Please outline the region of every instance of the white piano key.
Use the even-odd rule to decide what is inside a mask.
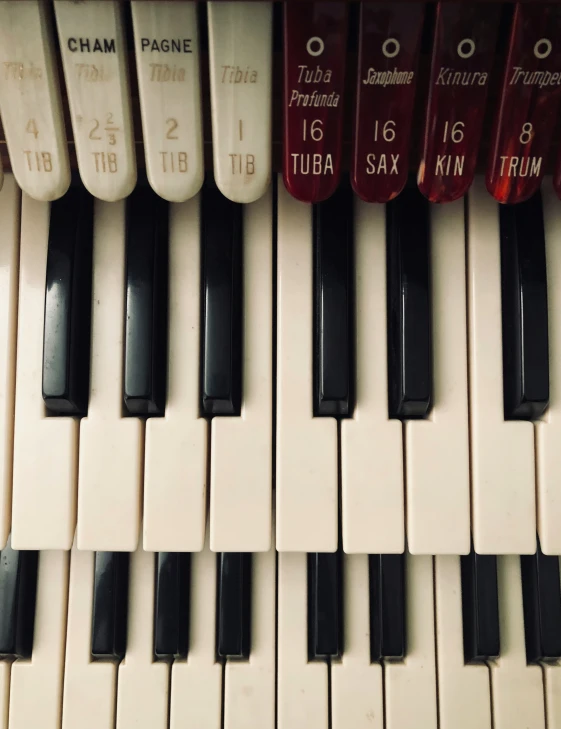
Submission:
[[[183,729],[187,727],[195,727],[199,729],[221,729],[222,706],[223,667],[216,659],[215,637],[216,633],[216,555],[210,551],[208,536],[203,551],[191,557],[189,648],[187,660],[175,660],[172,667],[170,711],[170,729]]]
[[[494,729],[544,729],[545,725],[542,671],[539,666],[526,663],[520,559],[514,555],[497,557],[497,571],[499,606],[500,648],[500,657],[491,663],[491,682]]]
[[[437,700],[434,619],[433,576],[433,559],[429,556],[413,556],[407,553],[405,574],[406,614],[406,657],[403,662],[395,663],[387,662],[385,668],[385,685],[386,729],[409,729],[413,726],[418,726],[424,729],[437,729]]]
[[[206,487],[207,471],[207,422],[199,416],[200,298],[200,197],[185,203],[170,206],[169,246],[168,375],[165,418],[148,418],[146,425],[143,543],[145,549],[157,551],[199,551],[203,548],[205,536]]]
[[[504,421],[503,404],[502,337],[500,246],[498,205],[487,192],[483,178],[476,178],[468,198],[468,273],[470,404],[472,495],[472,530],[475,551],[485,554],[535,553],[536,543],[534,430],[532,423],[521,421]]]
[[[470,548],[470,493],[469,470],[468,393],[465,270],[465,244],[464,201],[460,200],[445,206],[431,206],[431,277],[434,404],[428,420],[407,421],[405,428],[405,437],[407,484],[407,537],[409,551],[413,554],[467,554]]]
[[[286,190],[281,178],[278,184],[277,269],[277,344],[276,541],[278,551],[333,552],[337,549],[338,508],[337,479],[338,458],[337,425],[335,418],[313,418],[313,384],[312,343],[313,319],[312,302],[313,268],[312,206],[295,200]]]
[[[307,614],[307,555],[303,553],[280,553],[278,557],[277,670],[277,729],[328,729],[328,670],[327,663],[323,661],[308,661]]]
[[[236,202],[246,203],[255,201],[266,192],[271,179],[272,121],[272,2],[221,2],[213,0],[208,3],[209,49],[214,175],[217,186],[226,197]]]
[[[53,34],[47,4],[39,0],[10,0],[0,3],[0,65],[2,69],[0,76],[0,111],[13,173],[22,190],[37,200],[50,201],[62,196],[70,185],[70,169],[55,53]]]
[[[273,545],[269,551],[253,554],[252,561],[251,648],[249,661],[227,660],[225,670],[224,711],[224,729],[275,729],[276,629],[276,553]]]
[[[67,417],[47,417],[42,397],[42,364],[46,267],[49,227],[50,205],[23,195],[20,249],[20,263],[14,445],[12,513],[12,545],[14,549],[70,549],[74,537],[76,518],[76,485],[78,446],[78,420]]]
[[[216,417],[211,420],[211,443],[210,534],[212,551],[243,551],[256,552],[268,550],[271,542],[272,462],[272,324],[273,318],[272,303],[272,198],[270,190],[260,201],[244,206],[243,237],[243,371],[241,417]]]
[[[56,0],[54,5],[79,170],[84,185],[95,197],[107,201],[118,201],[130,194],[136,182],[136,162],[132,121],[127,52],[123,19],[123,4],[115,0],[90,0],[86,3],[77,3],[72,0]]]
[[[79,459],[77,536],[79,549],[98,551],[132,551],[136,549],[140,527],[140,511],[144,425],[140,418],[122,416],[122,396],[125,258],[125,203],[105,203],[96,201],[94,209],[91,342],[90,391],[88,415],[80,421],[80,448]]]
[[[435,556],[435,569],[436,633],[438,676],[439,729],[456,729],[460,717],[462,729],[492,729],[489,668],[484,664],[465,665],[464,660],[461,585],[460,558],[454,555]]]
[[[541,547],[544,554],[561,554],[561,487],[561,405],[561,252],[558,242],[561,231],[561,213],[559,209],[559,200],[547,180],[542,189],[546,259],[548,310],[549,360],[550,395],[549,406],[540,422],[536,423],[536,435],[538,526]]]
[[[404,546],[404,494],[402,428],[401,421],[388,419],[386,279],[386,224],[384,207],[371,205],[355,199],[355,243],[356,361],[356,405],[352,419],[343,419],[341,426],[342,515],[343,546],[346,553],[402,553]]]
[[[384,729],[384,708],[382,667],[379,663],[370,663],[369,577],[368,554],[345,555],[343,564],[344,600],[343,612],[344,620],[343,656],[340,661],[332,660],[331,671],[332,729],[341,729]]]
[[[10,683],[12,662],[6,659],[0,661],[0,725],[1,729],[8,729],[9,709],[9,705]]]
[[[197,4],[189,1],[133,0],[131,4],[134,33],[135,50],[147,175],[152,188],[164,199],[174,202],[182,202],[196,195],[201,187],[204,176],[203,136],[202,127],[202,103],[200,85]]]
[[[39,559],[33,649],[31,660],[18,660],[12,665],[10,690],[9,729],[29,729],[29,727],[41,727],[41,729],[57,729],[61,726],[64,662],[64,650],[66,634],[68,591],[69,552],[47,550],[41,552]]]
[[[0,226],[2,241],[0,248],[0,549],[6,545],[11,524],[12,473],[13,461],[14,417],[18,292],[21,195],[12,175],[7,175],[0,196]]]
[[[68,616],[66,636],[66,649],[62,719],[62,729],[112,729],[115,725],[115,709],[117,665],[114,661],[93,661],[91,654],[92,612],[93,604],[95,557],[94,552],[78,550],[75,542],[71,553],[68,604]]]
[[[163,661],[155,661],[153,650],[154,591],[155,577],[154,554],[143,551],[140,546],[131,556],[130,567],[126,654],[119,667],[116,716],[116,729],[168,729],[169,680],[170,665]]]

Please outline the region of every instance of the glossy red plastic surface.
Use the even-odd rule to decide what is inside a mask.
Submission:
[[[500,6],[496,4],[476,5],[472,3],[447,3],[439,2],[437,6],[431,70],[421,158],[418,175],[419,190],[432,202],[449,202],[462,197],[472,183],[475,171],[490,78],[495,52]]]
[[[315,2],[303,4],[284,4],[284,145],[283,178],[288,191],[296,198],[305,202],[315,203],[327,199],[335,190],[339,182],[341,166],[347,26],[347,5],[342,2]]]
[[[359,53],[351,177],[353,189],[364,201],[384,203],[394,198],[403,188],[407,180],[409,165],[409,144],[417,75],[417,64],[424,11],[424,4],[417,2],[361,3],[359,38]]]
[[[545,169],[545,160],[549,152],[561,98],[561,6],[541,3],[531,4],[517,3],[514,10],[508,54],[499,102],[494,123],[486,179],[487,189],[501,203],[516,203],[530,198],[539,188]]]

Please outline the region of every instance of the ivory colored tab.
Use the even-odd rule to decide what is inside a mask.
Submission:
[[[267,191],[271,178],[272,123],[272,2],[228,2],[208,1],[209,46],[214,172],[216,184],[224,195],[235,202],[246,203],[257,200]]]
[[[54,42],[47,4],[39,0],[9,0],[0,4],[0,110],[13,173],[22,190],[37,200],[50,201],[63,196],[70,183],[70,168],[56,63]]]
[[[272,198],[270,188],[264,197],[244,208],[243,241],[243,372],[241,417],[216,417],[212,419],[210,511],[210,534],[212,551],[246,552],[268,551],[271,540],[272,473],[272,325],[273,318],[272,283]]]
[[[443,206],[431,206],[431,277],[434,405],[428,420],[407,421],[405,429],[407,484],[407,528],[408,548],[412,554],[467,554],[470,548],[470,492],[469,469],[468,393],[467,336],[465,274],[465,243],[464,200]]]
[[[131,556],[130,568],[126,655],[119,667],[117,694],[116,729],[136,729],[143,727],[154,729],[168,729],[168,718],[169,664],[162,661],[155,662],[153,651],[153,633],[155,601],[154,591],[155,579],[155,555],[138,548]]]
[[[386,249],[385,212],[384,207],[367,204],[357,199],[355,203],[355,289],[356,323],[355,347],[356,357],[356,405],[352,419],[342,419],[341,428],[343,549],[347,553],[402,553],[404,546],[404,499],[402,423],[388,418],[387,375]]]
[[[499,221],[498,205],[489,195],[481,178],[476,178],[468,199],[468,259],[469,353],[472,498],[472,530],[475,551],[484,554],[526,554],[535,552],[536,543],[534,432],[532,423],[522,421],[504,421],[503,404],[501,281]]]
[[[344,624],[343,655],[340,662],[332,660],[331,671],[332,729],[384,729],[384,705],[382,667],[380,663],[370,663],[369,577],[368,554],[359,555],[345,555],[343,567],[344,590],[343,605]]]
[[[498,597],[499,601],[500,657],[491,663],[491,678],[493,713],[493,725],[495,729],[545,729],[544,707],[544,696],[541,667],[534,665],[527,665],[526,661],[520,559],[514,555],[497,557]]]
[[[13,459],[14,417],[18,294],[21,195],[12,175],[7,175],[0,196],[0,233],[2,242],[0,246],[0,550],[5,546],[10,532],[11,524],[12,477]]]
[[[278,714],[277,723],[278,729],[328,729],[328,663],[321,661],[308,662],[307,613],[307,557],[305,553],[279,553],[278,558],[278,587],[277,710]]]
[[[161,551],[199,551],[203,548],[205,535],[207,460],[207,422],[199,416],[200,268],[200,196],[185,203],[170,206],[169,236],[168,343],[168,372],[166,409],[164,418],[148,418],[146,425],[144,493],[143,547],[148,550]]]
[[[561,441],[561,251],[557,242],[561,233],[561,213],[558,199],[546,181],[542,189],[546,258],[548,308],[550,393],[549,406],[540,422],[536,423],[538,529],[542,551],[546,554],[561,554],[561,535],[559,527],[561,520],[561,450],[558,445]]]
[[[492,729],[489,667],[484,664],[465,665],[464,660],[460,560],[459,556],[449,556],[435,556],[434,561],[435,571],[436,631],[437,641],[439,723],[440,729],[456,729],[460,718],[462,729]]]
[[[277,366],[276,541],[278,551],[333,552],[337,549],[338,508],[337,479],[338,460],[337,425],[335,418],[313,418],[312,311],[313,264],[312,207],[291,197],[279,178],[278,185],[277,273]]]
[[[59,729],[61,725],[64,663],[64,649],[66,637],[69,558],[68,552],[47,550],[40,553],[39,560],[32,660],[17,660],[12,667],[10,690],[9,729],[27,729],[38,726],[42,729]]]
[[[97,198],[107,201],[118,201],[130,194],[136,182],[136,164],[128,72],[127,52],[123,20],[123,4],[115,0],[89,0],[85,3],[77,3],[72,0],[56,0],[54,4],[79,170],[85,187]]]
[[[189,640],[189,650],[187,660],[175,660],[172,667],[171,684],[170,717],[169,729],[185,729],[185,727],[195,727],[199,729],[222,729],[222,700],[223,666],[216,661],[215,639],[216,635],[216,555],[210,551],[208,536],[203,551],[191,556],[191,586]]]
[[[406,560],[406,657],[402,663],[387,662],[385,667],[386,715],[386,729],[410,729],[415,726],[431,729],[437,729],[437,702],[434,625],[433,574],[433,559],[429,556],[413,556],[408,554]]]
[[[187,1],[133,0],[131,4],[133,23],[136,61],[147,175],[152,188],[164,199],[174,202],[182,202],[196,195],[202,185],[204,174],[202,119],[202,103],[200,87],[199,46],[196,3]]]
[[[91,639],[94,584],[94,551],[79,551],[74,543],[71,554],[68,605],[68,617],[66,635],[66,655],[64,675],[64,683],[62,729],[112,729],[115,725],[115,696],[117,671],[117,664],[112,661],[93,661],[91,655]]]
[[[8,729],[9,705],[10,685],[12,662],[8,660],[2,660],[0,663],[0,725],[1,729]]]
[[[74,536],[76,520],[76,485],[78,446],[78,420],[67,417],[47,417],[42,397],[42,365],[46,268],[49,228],[50,206],[23,194],[20,248],[20,264],[14,441],[12,514],[12,545],[14,549],[70,549]]]
[[[78,548],[99,551],[132,551],[136,549],[140,528],[140,512],[144,423],[137,417],[122,417],[123,338],[125,294],[125,203],[105,203],[97,201],[94,208],[91,344],[90,391],[88,414],[80,423],[80,439],[77,530]]]

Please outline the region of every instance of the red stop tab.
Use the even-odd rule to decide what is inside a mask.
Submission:
[[[364,201],[384,203],[394,198],[404,188],[408,175],[409,147],[417,74],[417,64],[424,9],[422,4],[417,2],[383,2],[379,3],[361,3],[359,39],[359,56],[353,146],[351,181],[354,190]]]
[[[462,197],[467,191],[474,178],[491,71],[493,65],[500,8],[498,4],[450,3],[438,2],[431,71],[421,160],[418,175],[419,190],[432,202],[449,202]]]
[[[494,123],[486,180],[488,190],[500,203],[517,203],[530,198],[538,189],[545,171],[545,159],[549,151],[561,96],[561,5],[551,5],[516,3],[510,37],[510,43],[499,103]]]
[[[285,3],[284,8],[284,165],[283,174],[286,187],[295,198],[305,202],[315,203],[329,198],[337,187],[340,177],[342,146],[343,106],[347,33],[347,8],[344,2],[311,2],[307,3]]]

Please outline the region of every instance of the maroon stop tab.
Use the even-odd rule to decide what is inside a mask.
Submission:
[[[493,128],[486,180],[488,191],[501,203],[516,203],[526,200],[538,190],[545,171],[545,158],[549,151],[561,96],[561,5],[517,3],[514,10],[508,53],[500,97]]]
[[[497,3],[485,4],[439,2],[437,6],[431,73],[420,164],[418,174],[418,188],[431,202],[449,202],[462,197],[472,183],[476,166],[490,76],[493,64],[500,11],[500,7]]]
[[[284,156],[283,175],[286,188],[296,198],[304,202],[315,203],[326,199],[332,195],[338,185],[341,167],[344,87],[347,32],[347,5],[342,2],[312,2],[308,3],[284,3]]]
[[[417,65],[424,10],[423,4],[418,2],[405,2],[397,3],[393,2],[361,3],[357,89],[355,112],[351,180],[353,188],[359,197],[368,202],[387,202],[397,196],[407,182],[411,125],[417,76]]]

